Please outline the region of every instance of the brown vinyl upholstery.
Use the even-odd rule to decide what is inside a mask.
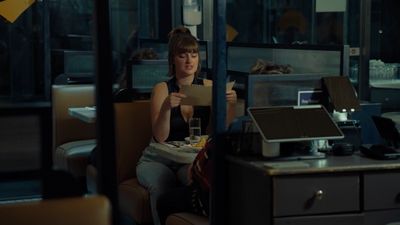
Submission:
[[[122,213],[129,215],[136,222],[140,224],[152,222],[151,215],[149,195],[146,189],[139,184],[136,177],[136,165],[143,151],[148,145],[150,141],[152,133],[151,129],[150,112],[150,100],[142,100],[128,103],[115,103],[116,150],[117,164],[117,178],[119,185],[118,189],[119,193],[119,202]]]
[[[68,113],[68,108],[73,107],[93,106],[95,102],[94,95],[94,85],[52,85],[52,102],[53,136],[53,164],[55,168],[71,172],[76,177],[84,177],[86,172],[86,167],[88,163],[89,154],[96,144],[95,141],[95,124],[86,123],[70,116]]]
[[[166,221],[166,225],[209,225],[209,221],[207,217],[197,215],[190,213],[176,213],[169,216]]]
[[[120,210],[126,215],[129,215],[137,224],[145,224],[152,222],[149,195],[146,189],[139,184],[136,175],[136,164],[140,157],[143,151],[148,145],[150,141],[152,133],[151,129],[150,110],[150,101],[147,100],[135,101],[128,103],[114,103],[115,111],[116,145],[117,167],[117,174]],[[172,214],[168,219],[170,225],[208,225],[208,218],[187,213]]]
[[[116,143],[117,175],[119,198],[120,209],[123,214],[127,215],[138,224],[150,223],[152,220],[151,215],[149,195],[146,189],[139,184],[136,177],[136,165],[143,151],[149,144],[151,138],[150,103],[149,99],[124,103],[114,103],[115,115],[115,131]],[[87,169],[87,187],[89,191],[96,192],[96,170],[93,166],[89,165]]]
[[[151,138],[150,104],[150,100],[143,100],[126,103],[114,103],[115,113],[116,156],[117,158],[117,174],[119,198],[120,210],[134,220],[138,224],[142,224],[151,223],[152,220],[151,215],[149,194],[146,189],[139,184],[136,177],[136,165],[143,151],[149,143]],[[188,213],[177,213],[168,217],[167,224],[172,225],[209,225],[208,218]],[[89,165],[87,169],[87,186],[89,191],[96,193],[96,181],[97,171],[93,166]],[[244,110],[242,101],[237,111],[237,115],[243,115]]]
[[[107,198],[103,196],[92,196],[90,197],[84,197],[66,198],[50,200],[46,200],[23,203],[15,203],[0,205],[0,224],[5,225],[55,225],[53,224],[62,225],[111,225],[111,206]]]
[[[138,101],[134,101],[127,103],[114,103],[115,113],[115,126],[116,146],[117,150],[116,154],[117,160],[117,176],[118,182],[120,182],[136,177],[136,163],[142,155],[142,151],[149,145],[152,136],[150,116],[150,100],[140,100]]]

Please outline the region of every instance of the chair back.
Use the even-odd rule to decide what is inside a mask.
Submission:
[[[149,145],[152,134],[150,114],[150,100],[138,100],[126,103],[114,103],[115,113],[115,127],[117,171],[117,175],[118,183],[127,179],[136,177],[136,165],[144,149]]]
[[[111,206],[107,198],[103,196],[92,196],[90,197],[81,197],[56,199],[25,203],[20,203],[0,205],[0,224],[5,225],[71,225],[111,225]]]

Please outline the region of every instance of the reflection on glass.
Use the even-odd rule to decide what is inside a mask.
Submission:
[[[352,1],[347,3],[348,7],[345,11],[325,12],[315,12],[315,1],[303,0],[288,0],[284,1],[280,0],[250,1],[242,0],[233,0],[227,2],[227,23],[239,33],[233,41],[235,42],[281,44],[347,44],[348,40],[347,33],[347,27],[358,29],[358,25],[351,25],[346,23],[358,23],[355,20],[346,21],[350,14],[357,17],[358,1]],[[356,38],[350,38],[353,40],[358,40],[358,33],[349,33],[349,35],[356,36]]]

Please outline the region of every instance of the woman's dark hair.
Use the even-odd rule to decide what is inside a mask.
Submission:
[[[168,44],[169,49],[168,56],[169,69],[168,74],[170,76],[174,76],[175,74],[174,57],[179,54],[184,53],[199,53],[199,45],[196,38],[191,34],[190,30],[184,27],[178,27],[174,29],[168,34],[169,41]],[[201,65],[200,64],[201,60],[200,58],[200,54],[198,54],[198,67],[195,73],[196,77],[198,75],[201,69]]]

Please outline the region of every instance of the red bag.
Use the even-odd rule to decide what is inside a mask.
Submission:
[[[212,153],[212,149],[214,149],[214,144],[212,140],[213,139],[208,139],[206,144],[200,151],[193,162],[192,169],[192,176],[193,182],[197,184],[202,190],[202,191],[209,192],[212,172],[212,163],[210,159],[211,153]]]

